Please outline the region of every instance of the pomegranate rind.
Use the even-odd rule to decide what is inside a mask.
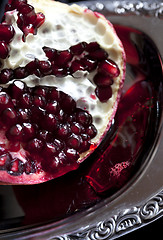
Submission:
[[[81,154],[79,159],[77,161],[77,165],[74,167],[69,167],[65,169],[62,169],[55,174],[50,174],[43,171],[42,170],[38,171],[34,174],[30,174],[28,175],[24,173],[17,177],[9,175],[6,171],[0,171],[0,180],[2,184],[35,184],[42,183],[60,176],[68,172],[76,169],[80,163],[82,163],[99,145],[109,129],[115,116],[120,98],[122,89],[124,83],[126,68],[126,57],[124,49],[122,43],[118,37],[114,28],[110,21],[106,19],[103,15],[81,7],[75,4],[71,5],[72,6],[58,2],[49,0],[29,0],[28,3],[34,6],[36,12],[41,12],[46,13],[47,10],[53,9],[58,11],[62,14],[63,12],[67,13],[73,13],[76,15],[82,15],[91,21],[100,20],[102,25],[106,28],[108,32],[110,32],[112,36],[116,39],[117,45],[119,47],[118,54],[118,61],[119,59],[118,65],[120,72],[119,76],[115,78],[116,86],[113,92],[114,99],[110,109],[106,117],[107,124],[105,124],[101,130],[100,130],[95,138],[91,140],[91,148],[87,151]],[[103,45],[97,41],[101,46],[104,49],[109,52],[108,47],[107,49],[107,44]]]

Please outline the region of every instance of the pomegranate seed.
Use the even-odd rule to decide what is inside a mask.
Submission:
[[[73,134],[67,139],[67,143],[68,147],[72,148],[76,150],[79,150],[80,146],[81,146],[82,140],[81,136],[80,136]]]
[[[28,24],[30,25],[24,26],[23,25],[22,30],[25,35],[26,36],[31,33],[31,34],[35,35],[33,34],[36,34],[36,30],[33,26],[33,24]]]
[[[102,49],[98,49],[94,51],[89,53],[89,55],[87,55],[87,58],[93,60],[102,61],[100,60],[105,60],[108,56],[107,52],[106,52]]]
[[[16,111],[12,108],[6,108],[2,113],[1,118],[4,123],[8,126],[10,126],[16,124],[17,120],[17,115]]]
[[[84,152],[88,150],[89,150],[90,146],[91,145],[89,141],[83,141],[81,144],[80,149],[80,153]]]
[[[83,66],[82,61],[78,60],[74,60],[71,65],[70,70],[70,72],[71,74],[75,73],[75,72],[80,70],[81,71],[87,70],[84,68],[84,64]]]
[[[61,96],[60,92],[61,93],[57,88],[53,88],[49,91],[48,96],[48,97],[51,101],[52,100],[60,101],[61,97]]]
[[[18,7],[22,4],[27,4],[27,0],[15,0],[11,2],[13,8],[20,8]]]
[[[42,166],[42,169],[47,172],[52,173],[54,173],[58,171],[58,166],[60,165],[60,161],[58,157],[56,156],[52,156],[54,157],[51,157],[41,162]]]
[[[28,74],[25,67],[19,67],[15,69],[14,70],[14,78],[16,79],[20,79],[24,78],[28,76]]]
[[[20,6],[17,6],[19,11],[23,16],[25,25],[27,25],[31,23],[35,22],[37,17],[34,10],[34,7],[28,4],[22,4],[24,3],[20,4],[18,5]]]
[[[85,49],[87,45],[85,42],[82,42],[80,43],[70,47],[70,50],[73,55],[80,55],[82,52],[83,54],[83,52]]]
[[[94,77],[93,79],[94,83],[98,86],[103,86],[103,87],[112,85],[113,84],[113,80],[109,75],[105,75],[101,73],[97,73]]]
[[[84,111],[80,111],[78,112],[77,112],[76,116],[77,122],[78,122],[84,126],[87,126],[92,123],[92,116],[88,113]]]
[[[42,73],[45,75],[51,74],[52,72],[51,64],[50,61],[39,61],[38,64],[39,69],[41,72]]]
[[[36,153],[40,152],[43,148],[43,142],[40,140],[36,138],[35,138],[30,141],[28,143],[26,147],[29,152]]]
[[[68,124],[60,124],[58,127],[57,133],[58,137],[58,138],[63,139],[67,138],[70,134],[70,128]]]
[[[31,118],[32,122],[39,123],[41,122],[39,121],[44,121],[42,119],[44,118],[45,114],[45,110],[39,107],[34,106],[32,105],[30,109],[31,111]]]
[[[49,131],[45,130],[41,130],[41,132],[40,130],[37,136],[38,138],[39,139],[46,142],[51,142],[52,140],[53,136]]]
[[[55,138],[53,142],[57,147],[60,151],[62,149],[64,144],[63,145],[63,141],[62,143],[61,140]]]
[[[101,102],[106,102],[111,98],[112,94],[112,89],[109,85],[108,87],[97,87],[95,90],[95,92],[97,96]]]
[[[80,157],[79,154],[75,149],[71,148],[67,148],[65,151],[65,153],[67,157],[68,161],[75,161]]]
[[[18,113],[17,111],[18,117],[18,122],[22,123],[26,122],[30,122],[31,112],[29,109],[20,109],[22,108],[18,109]]]
[[[52,74],[53,72],[54,76],[59,77],[64,77],[68,75],[68,68],[63,68],[59,66],[55,65],[57,64],[52,63]]]
[[[11,42],[14,36],[15,32],[15,31],[12,25],[2,24],[0,24],[0,41],[5,41],[7,43]]]
[[[20,99],[18,98],[26,91],[27,87],[27,85],[23,82],[19,80],[15,80],[9,87],[8,89],[9,93],[10,94],[12,98],[16,99]]]
[[[117,65],[116,64],[116,63],[109,59],[110,60],[106,60],[102,61],[99,65],[99,67],[98,71],[108,75],[112,77],[116,77],[119,76],[120,72],[120,71]]]
[[[7,58],[7,57],[9,53],[9,49],[7,43],[6,43],[2,41],[0,41],[0,58],[4,59]]]
[[[85,57],[81,59],[81,62],[84,67],[84,69],[88,71],[89,72],[90,72],[96,69],[97,65],[97,61],[89,59],[86,57]]]
[[[35,60],[28,63],[25,67],[25,68],[28,73],[28,74],[32,74],[37,70],[38,66],[38,61],[36,58]]]
[[[62,122],[66,119],[66,115],[62,109],[58,111],[60,112],[57,114],[57,116],[58,120]]]
[[[5,92],[0,92],[0,112],[9,107],[13,107],[13,104],[9,95]]]
[[[22,30],[23,26],[24,26],[24,22],[23,15],[19,13],[18,12],[18,16],[17,23],[18,27]]]
[[[96,42],[92,42],[88,43],[85,50],[88,52],[93,52],[100,49],[100,45]]]
[[[34,105],[38,107],[42,107],[45,106],[46,102],[45,98],[41,96],[36,95],[36,97],[35,95],[32,102],[33,104]]]
[[[71,62],[72,57],[73,57],[70,51],[68,50],[64,50],[62,51],[57,51],[57,53],[55,57],[55,62],[57,66],[59,66],[63,68],[65,66],[67,66],[67,64],[70,60]]]
[[[11,176],[12,175],[17,176],[22,174],[24,171],[24,164],[20,159],[16,158],[15,158],[10,162],[11,163],[7,165],[7,170]]]
[[[52,131],[56,130],[58,126],[58,121],[55,115],[51,114],[47,114],[43,117],[45,118],[41,121],[43,121],[42,123],[42,127],[47,130]]]
[[[10,11],[12,11],[14,9],[11,4],[7,3],[9,4],[6,4],[5,8],[5,12]]]
[[[30,94],[29,93],[25,93],[21,95],[18,101],[18,106],[22,108],[29,108],[31,106],[32,102],[32,98]]]
[[[71,114],[75,109],[76,107],[76,103],[72,97],[66,94],[63,94],[63,92],[61,97],[62,99],[60,103],[61,108],[65,111],[64,112]]]
[[[55,60],[57,53],[58,52],[54,49],[47,47],[43,47],[43,49],[48,59],[51,61]]]
[[[9,140],[17,141],[21,141],[23,136],[22,127],[20,124],[17,124],[13,126],[7,131],[6,135]]]
[[[40,12],[36,14],[36,19],[34,23],[34,25],[37,29],[38,28],[45,22],[45,15],[42,13]]]
[[[9,69],[3,69],[0,74],[0,82],[1,84],[5,84],[12,80],[14,75],[14,74],[13,70]]]
[[[83,128],[82,125],[78,124],[80,123],[73,122],[71,125],[71,132],[77,135],[78,135],[82,132]]]
[[[56,101],[51,102],[47,103],[45,108],[47,112],[48,113],[57,114],[58,113],[60,108],[58,102]]]
[[[47,92],[48,92],[48,88],[46,87],[40,86],[36,86],[34,89],[33,94],[36,95],[46,98]]]
[[[90,136],[88,134],[84,133],[82,133],[81,136],[84,142],[85,141],[89,141],[90,140]]]
[[[87,134],[91,137],[89,138],[94,138],[96,136],[97,132],[97,130],[94,125],[90,125],[86,130],[86,134]]]
[[[34,138],[34,137],[36,133],[36,131],[34,127],[31,123],[23,123],[23,141],[28,141],[33,138]]]
[[[43,150],[43,155],[46,157],[53,156],[58,154],[59,150],[55,144],[53,143],[46,143]]]

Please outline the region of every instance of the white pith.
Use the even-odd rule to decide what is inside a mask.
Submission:
[[[76,100],[77,106],[86,110],[93,116],[93,123],[97,129],[98,132],[95,138],[92,139],[92,143],[98,143],[105,132],[110,126],[117,107],[117,102],[122,84],[122,80],[124,76],[125,69],[124,64],[124,50],[111,24],[109,24],[107,20],[101,16],[100,17],[90,11],[86,11],[76,5],[69,6],[56,3],[56,7],[55,6],[54,2],[37,0],[29,1],[27,2],[34,6],[37,12],[43,12],[45,15],[45,22],[38,30],[37,35],[28,34],[25,42],[22,41],[22,32],[17,26],[16,22],[17,20],[17,11],[8,12],[6,15],[6,20],[13,25],[16,33],[13,40],[10,44],[11,51],[8,59],[4,60],[2,68],[10,68],[14,69],[20,66],[22,67],[35,58],[42,60],[48,60],[42,48],[45,46],[61,50],[65,50],[78,43],[84,41],[88,43],[91,42],[98,42],[102,48],[109,53],[109,58],[116,62],[120,70],[120,75],[116,78],[115,78],[112,86],[112,97],[105,103],[101,103],[96,96],[94,91],[96,87],[92,82],[92,79],[95,73],[79,72],[73,77],[71,76],[67,76],[63,78],[58,78],[52,75],[44,77],[40,79],[33,75],[23,79],[30,87],[37,85],[55,86],[71,96]],[[87,154],[83,153],[80,159],[81,159]],[[58,6],[64,6],[62,7],[57,7]]]

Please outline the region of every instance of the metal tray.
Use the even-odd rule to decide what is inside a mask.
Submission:
[[[46,239],[65,240],[90,239],[95,240],[110,239],[114,239],[146,225],[157,219],[163,215],[163,167],[162,163],[163,153],[163,132],[162,128],[163,122],[162,112],[163,108],[163,91],[162,87],[163,77],[162,67],[163,47],[163,32],[161,31],[163,23],[163,4],[157,1],[154,2],[150,1],[146,2],[142,1],[116,1],[92,1],[80,2],[79,4],[88,7],[105,15],[115,26],[118,29],[122,27],[130,31],[130,39],[139,53],[143,52],[142,45],[148,44],[150,53],[146,58],[151,75],[151,77],[155,83],[157,94],[156,111],[155,119],[149,131],[153,133],[152,138],[149,145],[145,143],[144,149],[148,145],[148,151],[145,150],[141,156],[143,160],[138,170],[122,189],[94,204],[70,216],[60,220],[48,221],[41,223],[20,226],[18,223],[22,216],[22,208],[11,209],[10,203],[13,204],[15,200],[13,197],[13,190],[11,186],[2,187],[0,190],[0,195],[4,194],[4,199],[9,200],[8,211],[12,211],[12,225],[10,220],[1,221],[0,239],[22,239],[30,239],[37,240]],[[134,73],[131,69],[131,64],[128,63],[126,77],[129,83],[133,82]],[[0,213],[6,212],[2,208]],[[6,219],[10,217],[6,213]],[[144,59],[141,60],[142,67]],[[151,57],[154,53],[154,58]],[[3,201],[1,205],[3,208]]]

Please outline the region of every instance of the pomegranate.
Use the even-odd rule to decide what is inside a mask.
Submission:
[[[0,145],[0,181],[4,184],[32,184],[41,183],[55,178],[77,169],[80,165],[98,146],[110,127],[116,111],[125,75],[125,53],[121,42],[117,36],[112,24],[101,15],[75,5],[70,6],[49,0],[29,0],[10,0],[6,7],[6,11],[0,27],[0,56],[2,64],[0,71]]]

